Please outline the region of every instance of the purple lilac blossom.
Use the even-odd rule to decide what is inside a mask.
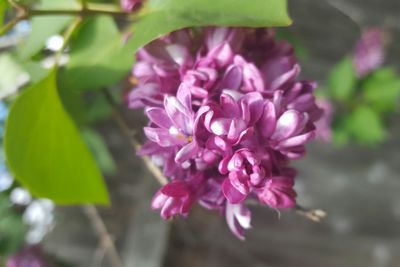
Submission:
[[[128,12],[131,12],[138,9],[141,5],[143,1],[144,0],[120,0],[120,4],[122,9]]]
[[[331,142],[332,138],[332,124],[334,116],[334,112],[335,112],[333,104],[328,100],[324,98],[321,98],[317,99],[317,106],[323,110],[323,114],[319,120],[315,123],[316,129],[316,137],[321,140],[325,142]]]
[[[37,245],[32,245],[34,246],[28,246],[24,248],[19,252],[15,255],[10,257],[7,261],[7,263],[6,267],[49,267],[54,266],[48,262],[44,253],[41,248]]]
[[[206,28],[201,31],[180,30],[159,39],[140,49],[132,73],[137,81],[136,87],[128,94],[127,101],[130,108],[144,108],[150,121],[144,132],[149,140],[138,153],[150,157],[162,170],[170,182],[159,190],[153,199],[152,208],[161,210],[161,215],[165,220],[178,215],[186,217],[194,203],[224,215],[230,229],[238,238],[243,239],[245,230],[251,227],[251,214],[246,205],[246,200],[253,199],[274,209],[286,209],[296,207],[296,193],[294,187],[296,171],[288,166],[290,162],[305,155],[305,144],[315,138],[315,122],[322,116],[322,111],[317,105],[313,93],[316,87],[316,82],[299,80],[300,67],[294,55],[293,48],[285,41],[275,41],[273,29],[256,30],[237,28]]]
[[[353,53],[353,61],[354,67],[356,72],[359,77],[363,77],[367,75],[374,70],[380,67],[384,63],[385,55],[384,45],[385,47],[384,33],[381,29],[377,28],[371,28],[364,30],[360,39],[356,44]]]

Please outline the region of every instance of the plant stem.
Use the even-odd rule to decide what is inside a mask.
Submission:
[[[140,142],[136,139],[133,131],[131,130],[122,114],[119,110],[119,108],[112,95],[106,88],[104,91],[103,91],[108,102],[111,106],[113,110],[113,115],[114,119],[122,132],[128,139],[132,148],[137,151],[141,148]],[[157,166],[156,167],[149,157],[144,156],[142,158],[147,168],[153,175],[162,186],[168,183],[168,181]]]
[[[112,267],[122,267],[123,265],[121,258],[110,234],[107,229],[105,224],[98,212],[95,206],[91,205],[83,206],[83,210],[89,219],[96,233],[99,237],[100,243],[106,251],[107,250],[110,261]]]
[[[14,18],[2,27],[0,29],[0,36],[4,35],[5,34],[9,31],[17,24],[21,21],[26,19],[29,17],[26,15],[21,15]]]
[[[126,16],[131,14],[129,13],[124,11],[110,10],[92,9],[88,7],[80,10],[65,10],[61,9],[45,10],[31,10],[27,13],[29,13],[29,17],[36,16],[43,16],[64,15],[68,15],[85,17],[89,16],[104,15],[108,15],[117,17],[118,16]]]
[[[106,15],[116,17],[125,17],[133,14],[128,12],[120,10],[113,5],[99,4],[90,4],[83,0],[81,9],[33,9],[31,10],[21,5],[13,0],[8,0],[11,6],[15,8],[17,12],[17,16],[10,21],[4,26],[0,28],[0,36],[6,33],[10,30],[19,22],[26,19],[37,16],[51,16],[68,15],[73,16],[84,17],[102,15]]]
[[[327,216],[326,212],[322,210],[318,209],[311,209],[305,208],[299,205],[295,205],[297,206],[293,209],[297,212],[296,213],[309,219],[315,222],[319,222],[324,218]]]
[[[55,56],[55,60],[56,66],[58,66],[60,62],[61,57],[63,53],[75,31],[83,21],[82,17],[77,17],[67,29],[64,34],[64,42],[62,46]]]

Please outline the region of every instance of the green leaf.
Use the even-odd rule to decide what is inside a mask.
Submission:
[[[355,140],[361,144],[372,145],[381,142],[385,139],[386,135],[384,126],[378,114],[368,106],[358,106],[353,112],[348,119],[349,120],[348,127],[349,131],[351,135]]]
[[[24,242],[27,226],[23,222],[22,217],[13,209],[12,204],[9,200],[9,196],[2,191],[0,194],[0,254],[1,256],[12,254],[22,247]]]
[[[60,204],[95,203],[108,204],[108,196],[100,173],[94,160],[80,136],[79,132],[65,110],[60,100],[56,86],[56,74],[54,70],[42,81],[33,85],[19,96],[12,105],[6,127],[4,144],[8,164],[16,179],[34,195],[38,197],[49,198]]]
[[[88,128],[87,128],[82,131],[82,135],[85,141],[92,153],[98,165],[104,173],[109,174],[114,173],[116,168],[115,163],[112,156],[109,151],[101,135],[94,131]]]
[[[87,20],[81,28],[72,43],[71,48],[70,60],[66,67],[60,74],[60,79],[62,87],[69,90],[97,89],[115,84],[127,74],[134,61],[134,52],[140,47],[162,35],[181,28],[192,26],[217,25],[236,26],[268,26],[287,25],[291,23],[287,13],[287,0],[253,0],[249,1],[235,0],[221,0],[217,1],[201,0],[172,0],[156,1],[149,1],[145,14],[133,25],[134,35],[127,44],[123,44],[123,38],[111,17],[98,17]]]
[[[153,40],[165,34],[182,28],[198,26],[232,26],[255,27],[284,26],[290,25],[291,21],[287,13],[287,0],[192,0],[150,0],[145,8],[144,14],[134,26],[134,36],[130,39],[129,45],[136,50]]]
[[[395,110],[397,106],[400,94],[400,80],[397,76],[395,72],[390,68],[385,68],[375,72],[368,77],[363,84],[363,96],[364,100],[372,106],[376,111],[381,112],[391,112]]]
[[[134,61],[134,51],[128,47],[124,45],[122,36],[119,32],[112,18],[104,16],[93,18],[86,21],[72,43],[71,48],[70,60],[65,69],[60,72],[60,85],[67,90],[97,89],[103,87],[113,85],[123,78],[127,73]]]
[[[5,14],[7,10],[9,7],[8,1],[4,0],[3,0],[1,1],[0,2],[0,27],[4,24]]]
[[[59,15],[55,16],[41,16],[32,18],[32,28],[31,33],[26,41],[19,48],[18,54],[21,59],[26,59],[30,58],[39,52],[44,46],[47,39],[53,35],[57,34],[61,31],[73,20],[73,16],[64,16]],[[79,7],[75,0],[42,0],[40,7],[42,9],[65,8],[69,9]]]
[[[341,101],[346,101],[351,99],[356,88],[357,78],[354,70],[352,61],[350,57],[346,57],[336,65],[331,72],[329,76],[328,81],[329,92],[332,97],[336,100]]]

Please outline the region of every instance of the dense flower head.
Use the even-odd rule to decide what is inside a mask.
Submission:
[[[314,82],[299,80],[300,67],[295,57],[293,49],[287,42],[274,40],[274,31],[270,29],[216,28],[206,28],[200,31],[180,30],[154,41],[140,50],[132,72],[138,85],[128,94],[128,105],[132,108],[143,108],[150,121],[144,131],[148,141],[138,154],[149,156],[162,170],[170,182],[159,190],[153,199],[152,208],[161,210],[161,216],[166,219],[178,215],[187,216],[190,209],[196,202],[208,209],[216,210],[225,216],[229,227],[236,236],[243,240],[245,230],[250,228],[251,215],[245,201],[251,198],[274,209],[293,208],[296,204],[296,193],[294,187],[296,171],[288,166],[290,161],[301,158],[305,153],[305,144],[315,137],[315,122],[321,117],[322,111],[317,105],[313,93],[316,87]]]

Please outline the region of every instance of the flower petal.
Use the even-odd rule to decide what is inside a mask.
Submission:
[[[193,141],[187,144],[178,151],[175,157],[175,161],[178,163],[182,163],[194,157],[199,152],[199,148],[197,142]]]
[[[228,178],[226,178],[223,183],[222,186],[222,190],[225,196],[230,203],[235,204],[240,203],[246,199],[247,195],[245,195],[239,192],[231,183],[230,179]]]

